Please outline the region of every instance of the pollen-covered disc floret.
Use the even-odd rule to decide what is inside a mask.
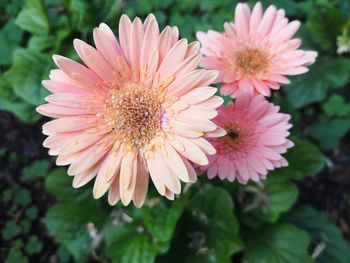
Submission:
[[[37,108],[39,113],[56,119],[43,125],[43,133],[49,136],[44,142],[44,146],[50,149],[49,154],[58,156],[56,163],[60,165],[69,165],[68,174],[74,176],[73,187],[81,187],[95,178],[93,194],[96,199],[108,192],[108,202],[115,205],[120,199],[125,206],[132,201],[138,207],[142,206],[146,198],[150,178],[160,194],[170,199],[181,192],[181,182],[195,182],[196,174],[191,163],[202,165],[209,163],[207,156],[215,153],[215,149],[204,137],[222,136],[225,132],[211,121],[217,114],[216,109],[224,102],[220,97],[214,96],[217,89],[209,86],[217,77],[217,71],[197,70],[201,57],[198,43],[188,43],[186,39],[180,39],[177,27],[167,27],[160,33],[155,16],[149,15],[143,23],[138,17],[132,21],[123,14],[119,24],[119,42],[107,24],[102,24],[94,30],[93,35],[96,48],[76,39],[73,45],[86,67],[67,58],[55,55],[54,60],[59,68],[51,71],[50,78],[42,83],[52,94],[46,98],[48,103]]]
[[[122,88],[113,90],[108,98],[107,98],[105,106],[106,110],[105,119],[107,124],[113,131],[117,135],[119,140],[125,143],[128,147],[137,149],[146,145],[161,132],[162,112],[162,93],[157,93],[160,91],[145,88],[143,85],[138,86],[132,85]]]
[[[267,55],[263,50],[249,48],[245,48],[241,50],[234,53],[233,54],[230,63],[232,63],[232,69],[234,70],[238,70],[243,75],[249,76],[253,76],[256,74],[261,73],[267,70],[269,59]]]
[[[234,103],[230,102],[225,106],[219,107],[219,114],[214,120],[215,123],[226,130],[226,135],[219,138],[210,138],[209,141],[213,144],[217,151],[216,155],[209,157],[209,165],[201,166],[199,169],[207,172],[208,178],[213,178],[217,176],[221,179],[227,179],[231,181],[237,180],[241,183],[246,183],[250,180],[257,181],[265,179],[268,172],[276,168],[288,165],[286,159],[281,155],[294,145],[287,137],[292,124],[289,123],[290,116],[279,112],[279,107],[270,103],[261,95],[254,96],[252,92],[243,92],[238,95]]]
[[[313,51],[306,51],[298,49],[301,44],[301,40],[292,38],[301,24],[297,21],[288,22],[283,9],[277,10],[275,6],[271,5],[263,12],[261,3],[257,3],[251,11],[247,4],[239,3],[236,8],[235,13],[235,19],[234,23],[228,22],[224,24],[225,31],[221,33],[211,30],[206,33],[202,32],[197,32],[197,37],[202,45],[201,51],[205,56],[200,65],[207,69],[217,69],[220,73],[217,82],[222,82],[221,94],[226,95],[230,95],[234,97],[239,93],[245,91],[251,91],[266,96],[270,96],[272,90],[279,89],[281,85],[288,84],[289,80],[284,76],[301,74],[308,71],[308,66],[314,63],[317,53]]]

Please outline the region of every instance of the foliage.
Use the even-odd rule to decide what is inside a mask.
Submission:
[[[251,184],[245,187],[233,189],[224,185],[214,186],[205,182],[198,182],[174,202],[166,201],[159,197],[149,198],[144,207],[139,210],[135,208],[107,207],[104,200],[91,200],[90,188],[76,189],[71,188],[71,180],[64,169],[54,170],[46,179],[46,188],[53,194],[57,201],[55,205],[49,209],[45,219],[49,232],[68,249],[78,262],[85,262],[86,257],[100,251],[99,255],[109,258],[116,262],[230,262],[233,255],[242,251],[247,262],[259,262],[260,257],[269,262],[281,262],[288,255],[290,262],[312,262],[309,252],[309,237],[306,232],[291,224],[281,216],[291,208],[296,201],[298,191],[291,179],[299,179],[313,175],[323,167],[323,159],[316,147],[305,141],[300,141],[290,155],[291,166],[271,175],[268,180],[257,185]],[[311,152],[307,159],[297,153],[300,152]],[[240,207],[234,207],[235,200]],[[280,239],[287,240],[281,244]],[[275,242],[279,245],[271,246]],[[297,165],[302,162],[302,167]],[[294,178],[291,174],[298,175]]]
[[[66,174],[66,169],[62,168],[51,171],[51,159],[38,159],[19,170],[20,184],[1,192],[1,201],[7,207],[6,216],[1,221],[1,238],[9,248],[4,263],[20,263],[35,262],[45,249],[45,240],[35,232],[42,221],[58,245],[56,253],[59,262],[105,262],[150,263],[195,262],[299,263],[348,263],[350,247],[343,237],[341,231],[328,215],[309,206],[300,206],[298,182],[311,177],[316,180],[316,175],[325,168],[325,157],[332,158],[343,148],[350,129],[350,94],[348,90],[350,73],[349,53],[336,54],[339,44],[338,37],[343,36],[343,44],[350,43],[350,37],[346,34],[350,23],[350,1],[300,0],[263,0],[263,5],[273,4],[284,9],[289,17],[301,20],[302,24],[297,36],[303,40],[302,48],[319,52],[317,62],[311,66],[308,73],[291,78],[291,83],[274,94],[272,99],[291,115],[293,124],[292,136],[295,146],[284,155],[290,166],[272,171],[265,181],[243,185],[215,180],[209,182],[202,176],[194,186],[185,186],[182,195],[172,202],[150,194],[144,207],[140,209],[118,205],[110,207],[105,199],[95,201],[91,196],[91,185],[76,190],[71,186],[72,178]],[[92,43],[92,29],[102,22],[107,22],[116,33],[118,20],[122,13],[143,18],[153,11],[162,29],[167,24],[179,26],[180,35],[194,41],[196,32],[210,29],[223,30],[223,22],[233,20],[236,0],[94,0],[90,1],[78,0],[0,0],[0,109],[10,111],[21,121],[32,124],[37,123],[41,118],[34,109],[44,102],[44,98],[48,93],[41,85],[41,81],[48,78],[49,71],[55,67],[51,58],[54,53],[77,59],[72,43],[75,37]],[[43,187],[44,179],[46,189],[54,198],[45,215],[38,206],[36,197],[29,187]],[[0,158],[7,156],[9,161],[17,166],[22,155],[1,147]]]
[[[337,263],[344,263],[348,262],[350,255],[349,244],[345,241],[339,228],[335,225],[330,216],[323,212],[320,212],[309,206],[301,206],[293,209],[286,217],[291,222],[308,232],[310,234],[312,246],[310,248],[313,253],[313,257],[315,258],[315,262],[320,263],[332,262]]]

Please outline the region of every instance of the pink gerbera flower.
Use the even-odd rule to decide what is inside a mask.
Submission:
[[[271,93],[270,89],[278,90],[281,85],[290,83],[284,75],[296,75],[304,73],[308,71],[307,66],[314,63],[317,53],[313,51],[309,51],[297,50],[301,44],[301,39],[291,39],[301,25],[299,21],[288,22],[283,9],[277,10],[275,6],[269,6],[264,14],[261,3],[257,3],[251,12],[250,7],[246,4],[239,3],[236,8],[235,13],[235,23],[224,23],[225,32],[221,33],[211,30],[208,33],[198,32],[197,37],[202,45],[202,52],[206,57],[201,61],[201,66],[207,69],[216,69],[221,71],[217,81],[223,83],[221,90],[222,95],[230,95],[234,97],[239,93],[243,91],[252,90],[256,93],[269,97]]]
[[[101,24],[93,33],[96,49],[80,40],[74,40],[74,47],[86,66],[61,56],[54,56],[54,61],[60,69],[51,70],[50,79],[42,83],[52,94],[45,99],[49,102],[36,109],[42,114],[56,119],[43,125],[43,133],[50,136],[44,142],[51,155],[58,155],[57,165],[69,165],[68,174],[74,176],[73,187],[80,187],[96,177],[93,189],[94,198],[99,198],[108,191],[108,202],[113,205],[120,199],[125,206],[132,201],[138,207],[143,205],[148,190],[149,175],[159,193],[171,199],[182,190],[180,182],[193,182],[197,179],[190,162],[204,165],[208,163],[207,155],[214,154],[216,149],[202,136],[221,136],[224,132],[211,121],[217,114],[216,108],[220,106],[224,100],[214,95],[217,89],[209,86],[217,76],[216,71],[196,70],[201,59],[198,43],[188,44],[186,39],[178,39],[178,28],[166,27],[160,34],[156,18],[150,14],[143,24],[138,17],[133,22],[123,14],[119,24],[119,43],[107,24]]]
[[[286,138],[289,134],[288,130],[292,126],[289,122],[290,116],[279,112],[279,107],[270,103],[261,95],[253,96],[253,93],[247,92],[238,94],[234,104],[231,100],[226,106],[219,107],[219,114],[213,121],[218,125],[224,128],[227,132],[226,136],[219,138],[210,138],[210,142],[216,147],[217,154],[209,157],[209,164],[199,168],[203,171],[206,170],[209,178],[212,178],[218,175],[220,179],[228,179],[230,182],[236,179],[241,183],[245,183],[249,180],[258,181],[266,178],[267,173],[275,168],[289,165],[281,154],[285,153],[287,149],[293,146],[292,142]]]

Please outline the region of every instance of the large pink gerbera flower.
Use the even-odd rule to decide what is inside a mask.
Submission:
[[[239,93],[243,91],[252,90],[257,93],[268,97],[271,93],[270,89],[279,89],[281,85],[290,83],[284,75],[296,75],[304,73],[308,71],[307,66],[314,63],[317,53],[313,51],[308,51],[298,50],[301,43],[301,39],[291,39],[301,25],[299,21],[288,22],[288,20],[285,16],[284,10],[276,10],[276,6],[271,6],[263,13],[261,4],[257,3],[251,12],[247,4],[238,3],[235,12],[235,23],[224,23],[225,32],[221,33],[211,30],[208,33],[198,32],[197,37],[202,45],[201,51],[205,56],[200,65],[207,69],[218,69],[220,72],[217,82],[223,82],[221,90],[222,95],[230,95],[234,97]]]
[[[241,183],[245,183],[249,180],[258,181],[266,178],[267,172],[278,167],[287,166],[288,164],[285,158],[281,156],[289,148],[293,146],[292,142],[286,138],[289,134],[288,129],[292,126],[289,122],[290,116],[279,112],[279,107],[270,103],[261,95],[253,96],[253,93],[247,92],[243,92],[238,95],[235,102],[229,102],[226,107],[222,105],[219,109],[219,114],[213,121],[218,125],[224,128],[227,132],[226,136],[219,138],[210,138],[210,142],[213,144],[217,151],[216,155],[210,156],[208,165],[200,166],[201,171],[207,170],[208,177],[212,178],[218,175],[220,179],[228,179],[230,182],[236,179]]]
[[[178,40],[178,28],[166,27],[160,34],[157,22],[153,15],[149,15],[143,24],[138,17],[133,22],[123,14],[119,24],[119,44],[111,29],[104,23],[94,30],[93,35],[97,49],[79,40],[74,40],[74,46],[85,66],[62,56],[54,56],[54,61],[60,69],[53,70],[50,75],[50,80],[44,81],[43,85],[54,94],[46,98],[48,103],[37,108],[41,114],[58,119],[46,123],[43,127],[44,134],[49,135],[43,145],[49,148],[50,155],[58,155],[57,165],[69,165],[68,174],[74,176],[73,187],[80,187],[96,177],[93,190],[94,197],[99,198],[108,191],[108,202],[113,205],[120,199],[125,206],[132,200],[138,208],[143,205],[148,189],[149,175],[159,193],[171,199],[182,190],[180,181],[191,182],[197,180],[191,162],[198,164],[208,164],[207,155],[214,154],[216,149],[202,136],[218,136],[224,133],[211,119],[217,115],[216,109],[224,101],[219,97],[213,96],[217,89],[209,86],[217,76],[216,71],[196,70],[201,59],[198,43],[188,44],[186,39]]]

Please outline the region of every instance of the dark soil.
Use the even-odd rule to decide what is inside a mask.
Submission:
[[[327,157],[326,168],[321,173],[314,177],[308,178],[299,183],[300,191],[300,203],[305,204],[310,204],[318,209],[326,211],[330,214],[341,228],[346,238],[350,241],[350,138],[345,138],[340,149],[328,154]]]
[[[22,168],[30,164],[36,160],[46,159],[50,159],[45,148],[42,147],[42,143],[45,138],[41,131],[42,122],[34,125],[27,125],[20,122],[12,115],[6,112],[0,111],[0,131],[1,137],[0,144],[0,148],[3,153],[0,158],[0,185],[1,193],[7,189],[28,189],[31,193],[32,199],[32,203],[28,205],[36,205],[39,209],[39,216],[32,224],[31,228],[28,234],[24,235],[23,234],[18,237],[25,243],[29,235],[37,235],[44,245],[40,256],[31,256],[27,258],[32,262],[42,263],[52,262],[52,256],[55,252],[57,247],[53,241],[49,236],[42,220],[48,207],[53,203],[53,200],[45,190],[43,182],[27,182],[21,179],[21,172]],[[0,229],[3,229],[6,221],[13,220],[17,223],[24,218],[23,212],[25,207],[16,209],[16,211],[11,211],[14,202],[8,202],[4,203],[0,203]],[[0,262],[5,262],[5,259],[15,240],[3,240],[0,234]]]

